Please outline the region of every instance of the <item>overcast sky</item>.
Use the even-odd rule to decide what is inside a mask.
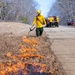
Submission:
[[[38,2],[40,6],[37,7],[37,9],[40,9],[42,13],[43,16],[44,14],[45,18],[47,14],[55,0],[34,0]]]

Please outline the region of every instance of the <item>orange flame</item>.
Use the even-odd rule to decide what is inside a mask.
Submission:
[[[12,52],[8,52],[6,55],[7,57],[11,57],[12,56]]]
[[[38,43],[36,39],[32,38],[34,39],[28,39],[24,36],[22,39],[24,43],[30,44],[27,46],[27,47],[23,45],[21,45],[21,49],[19,54],[16,53],[16,57],[12,52],[8,52],[6,55],[6,57],[10,59],[10,60],[3,64],[0,64],[0,75],[11,75],[13,72],[14,74],[13,75],[16,74],[17,75],[19,70],[21,70],[22,74],[25,74],[23,75],[27,74],[27,71],[30,72],[30,69],[27,68],[29,64],[30,66],[31,64],[32,68],[36,67],[37,72],[41,72],[39,73],[47,71],[46,70],[46,64],[42,64],[38,63],[34,62],[36,63],[31,62],[33,63],[29,63],[25,62],[25,60],[29,60],[29,59],[34,57],[34,58],[38,59],[36,58],[41,59],[43,59],[45,57],[41,55],[36,53],[38,51],[33,47],[37,46]],[[37,66],[39,66],[39,70],[38,67]]]

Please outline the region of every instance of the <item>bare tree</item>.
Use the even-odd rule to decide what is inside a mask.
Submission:
[[[75,0],[56,0],[56,2],[55,2],[50,10],[48,15],[58,15],[60,18],[60,23],[62,24],[66,24],[68,20],[69,21],[73,19],[75,19]]]
[[[6,10],[1,13],[5,12],[3,13],[5,13],[4,19],[5,18],[6,21],[18,21],[27,23],[31,24],[32,21],[34,16],[35,16],[36,13],[34,12],[36,11],[35,6],[37,5],[36,2],[35,2],[32,0],[4,0],[3,3],[4,1],[4,6],[3,6],[1,6],[2,10],[5,10],[2,8],[4,7],[5,9]],[[2,1],[3,0],[1,0],[1,1]]]

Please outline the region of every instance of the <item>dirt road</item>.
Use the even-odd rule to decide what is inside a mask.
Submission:
[[[67,27],[61,26],[58,28],[45,28],[45,32],[46,32],[48,37],[50,38],[50,42],[52,43],[51,48],[54,53],[60,62],[67,75],[75,75],[75,28],[73,27]]]

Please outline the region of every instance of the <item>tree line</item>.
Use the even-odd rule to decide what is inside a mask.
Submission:
[[[37,4],[34,0],[0,0],[0,16],[1,20],[10,21],[17,21],[25,23],[31,24],[32,21],[36,13],[36,9],[34,8],[38,5]]]
[[[56,0],[52,7],[51,8],[48,14],[48,16],[52,15],[53,16],[59,16],[60,20],[60,24],[64,24],[63,25],[67,24],[68,20],[69,21],[75,20],[75,0]]]

